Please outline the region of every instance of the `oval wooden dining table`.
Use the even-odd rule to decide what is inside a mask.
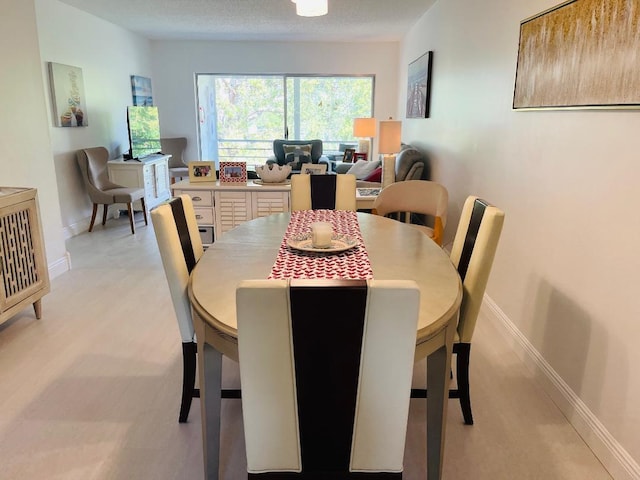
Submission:
[[[268,278],[288,226],[290,214],[282,213],[247,221],[223,235],[207,249],[192,272],[189,285],[189,293],[198,345],[198,361],[203,431],[203,446],[205,479],[218,479],[219,457],[222,354],[238,362],[235,292],[240,280]],[[390,219],[365,213],[358,213],[357,218],[375,279],[395,279],[414,280],[420,288],[420,308],[415,357],[416,361],[427,358],[427,479],[441,479],[445,427],[452,347],[462,295],[462,287],[459,275],[444,251],[424,234],[406,224]]]

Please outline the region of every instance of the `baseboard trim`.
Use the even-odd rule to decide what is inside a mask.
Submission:
[[[515,352],[535,375],[552,399],[610,474],[617,480],[640,480],[640,466],[606,428],[586,405],[534,347],[516,326],[489,296],[485,295],[482,310],[488,319],[505,334]]]
[[[90,224],[90,217],[87,218],[63,228],[63,232],[65,240],[67,240],[75,236],[87,231]]]
[[[69,252],[65,252],[65,255],[52,263],[48,264],[48,271],[50,279],[52,279],[64,273],[65,273],[71,269],[71,257]]]

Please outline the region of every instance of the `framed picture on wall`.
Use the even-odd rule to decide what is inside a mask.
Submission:
[[[152,87],[150,78],[136,75],[131,75],[132,102],[133,106],[153,106]]]
[[[520,35],[513,102],[513,109],[563,109],[640,108],[640,57],[636,54],[640,49],[640,37],[638,33],[638,3],[626,0],[586,1],[570,0],[522,21],[520,25]]]
[[[59,127],[77,127],[88,126],[88,120],[82,70],[81,68],[57,63],[49,62],[49,68],[54,118],[55,125]]]
[[[433,51],[429,51],[417,59],[409,64],[408,71],[407,99],[406,106],[406,118],[429,118],[430,110],[431,81],[433,58]]]

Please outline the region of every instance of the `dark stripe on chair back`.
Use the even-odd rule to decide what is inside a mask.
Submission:
[[[482,221],[486,209],[490,204],[486,201],[479,198],[475,200],[466,235],[458,267],[458,271],[462,281],[464,282],[477,237]]]
[[[171,207],[174,219],[179,237],[182,250],[188,272],[191,273],[196,264],[195,256],[189,232],[182,199],[177,197],[172,199],[169,203]]]
[[[337,175],[310,175],[311,205],[312,210],[321,209],[327,209],[334,210],[336,202],[337,179]]]
[[[302,468],[301,473],[285,472],[250,473],[248,478],[317,480],[326,479],[402,479],[402,473],[371,473],[349,472],[358,387],[367,298],[367,281],[340,281],[330,280],[331,285],[319,280],[315,285],[301,285],[293,280],[290,287],[290,298],[294,360]]]

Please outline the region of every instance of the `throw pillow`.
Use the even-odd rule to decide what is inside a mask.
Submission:
[[[294,153],[298,153],[300,155],[304,154],[310,156],[311,156],[312,144],[293,145],[283,144],[283,149],[285,154],[285,158],[288,154]]]
[[[355,175],[357,180],[362,180],[369,175],[372,171],[381,166],[381,161],[375,161],[359,160],[345,173]]]
[[[302,154],[298,155],[297,157],[295,153],[290,153],[286,155],[285,160],[286,164],[296,163],[297,161],[297,164],[307,163],[311,163],[311,157],[310,155]]]
[[[362,180],[372,182],[381,182],[382,171],[382,167],[378,167],[366,177]]]

